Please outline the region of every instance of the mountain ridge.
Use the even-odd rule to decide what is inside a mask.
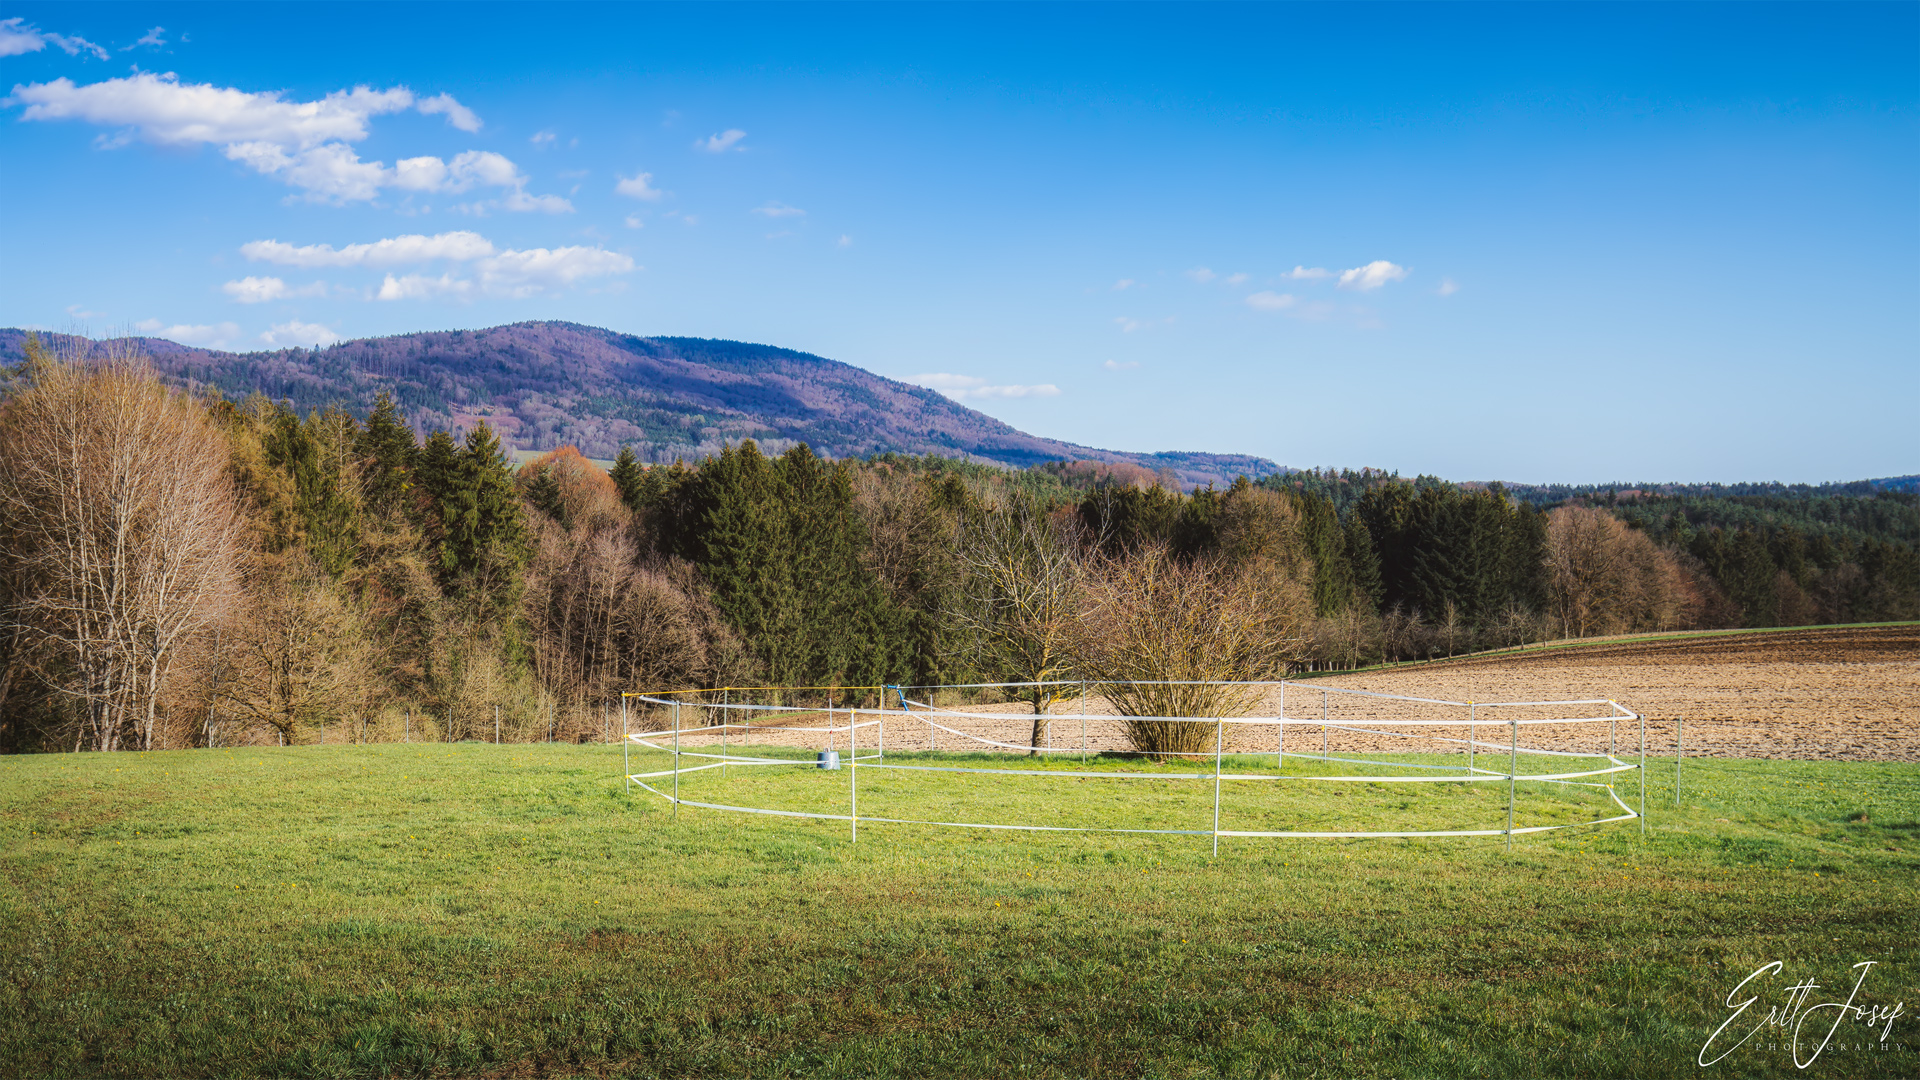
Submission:
[[[1182,487],[1227,484],[1242,473],[1254,479],[1290,471],[1265,458],[1237,454],[1113,451],[1032,435],[929,390],[799,350],[718,339],[635,335],[565,322],[536,321],[472,330],[429,331],[344,341],[329,346],[240,353],[197,348],[158,338],[135,338],[163,377],[175,385],[237,397],[260,393],[304,411],[334,404],[364,416],[382,390],[393,393],[421,434],[439,427],[458,432],[485,420],[511,449],[539,451],[572,444],[591,457],[608,458],[629,444],[643,461],[695,460],[748,437],[773,454],[802,441],[826,457],[860,457],[889,452],[966,458],[1018,468],[1058,459],[1135,464],[1177,478]],[[18,361],[28,330],[0,329],[0,359]]]

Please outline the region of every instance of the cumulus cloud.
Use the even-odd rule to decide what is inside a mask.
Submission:
[[[269,330],[259,335],[259,341],[271,348],[288,348],[300,346],[318,347],[339,342],[340,336],[324,325],[301,322],[295,319],[282,324],[273,324]]]
[[[802,209],[774,201],[769,201],[761,206],[754,208],[749,212],[771,218],[779,218],[805,216],[806,212]]]
[[[739,143],[745,138],[747,133],[739,129],[729,129],[723,132],[714,134],[707,138],[694,141],[694,148],[709,153],[724,153],[731,149],[740,150],[746,149]]]
[[[253,241],[241,246],[240,251],[248,260],[306,268],[366,266],[373,267],[404,265],[436,260],[469,261],[495,254],[494,245],[478,233],[461,230],[430,236],[413,234],[378,240],[371,243],[353,244],[337,249],[327,244],[297,246],[276,240]]]
[[[1332,277],[1332,272],[1323,268],[1308,268],[1297,264],[1289,273],[1283,276],[1296,280],[1317,280]]]
[[[186,324],[166,325],[161,320],[149,319],[135,324],[134,329],[142,333],[194,347],[225,349],[240,337],[240,327],[231,321],[210,325],[192,325]]]
[[[72,56],[84,51],[97,58],[104,60],[110,58],[107,49],[78,36],[67,36],[40,30],[20,17],[0,20],[0,57],[24,54],[43,50],[50,43]]]
[[[908,377],[906,381],[935,390],[955,401],[1059,396],[1061,390],[1053,384],[1019,385],[994,385],[981,378],[949,373],[927,373]]]
[[[629,214],[624,220],[625,225],[630,228],[637,229],[644,227],[644,220],[637,214]]]
[[[253,241],[241,246],[241,252],[248,260],[305,268],[351,267],[386,268],[442,261],[471,267],[472,278],[450,270],[436,277],[418,273],[401,275],[387,274],[374,296],[381,300],[460,298],[483,292],[491,295],[523,297],[568,287],[584,280],[630,272],[637,267],[629,256],[598,247],[582,246],[500,250],[479,233],[461,230],[431,236],[412,234],[336,248],[328,243],[298,246],[277,240]],[[273,285],[249,286],[251,292],[272,291]],[[242,288],[242,283],[231,283],[230,293]],[[278,281],[250,278],[246,281]]]
[[[386,301],[416,299],[465,298],[471,295],[474,287],[471,281],[458,278],[450,273],[433,278],[418,274],[410,274],[399,277],[387,273],[375,296],[379,300]]]
[[[1245,301],[1247,305],[1257,310],[1266,311],[1286,310],[1295,306],[1297,298],[1292,295],[1264,290],[1247,296]]]
[[[1360,291],[1371,291],[1391,282],[1403,280],[1409,275],[1407,269],[1385,260],[1377,260],[1362,266],[1344,271],[1339,275],[1338,288]]]
[[[324,282],[315,282],[305,286],[289,287],[281,278],[268,276],[250,276],[222,284],[222,291],[239,303],[257,303],[283,299],[324,295],[326,287]]]
[[[533,196],[524,191],[528,180],[508,158],[490,151],[467,151],[448,161],[429,156],[400,159],[392,168],[379,161],[362,161],[349,144],[368,137],[371,118],[413,108],[427,114],[445,114],[456,129],[477,131],[480,119],[447,93],[420,100],[406,87],[377,90],[364,86],[332,93],[316,101],[288,101],[278,91],[250,92],[207,84],[182,84],[174,74],[139,73],[80,87],[68,79],[16,87],[4,104],[24,107],[23,121],[77,120],[115,129],[101,144],[119,146],[136,139],[160,145],[216,145],[229,159],[302,190],[309,201],[339,203],[371,201],[383,190],[460,193],[479,185],[506,189],[497,205],[508,210],[567,212],[572,204],[556,196]]]
[[[1442,297],[1450,296],[1459,290],[1458,284],[1450,278],[1443,278],[1439,285],[1435,290],[1435,294]]]
[[[524,297],[572,285],[586,279],[630,272],[636,267],[631,257],[596,247],[571,246],[552,249],[507,250],[476,262],[482,288],[490,293],[514,297]]]
[[[657,201],[666,193],[651,186],[652,174],[648,172],[641,172],[630,178],[619,178],[614,188],[617,194],[645,201]]]
[[[437,96],[419,100],[416,106],[418,112],[425,115],[446,114],[449,123],[458,130],[469,133],[479,132],[483,123],[474,111],[458,102],[450,93],[443,92]]]

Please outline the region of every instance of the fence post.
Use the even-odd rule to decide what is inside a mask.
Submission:
[[[1082,763],[1086,763],[1088,756],[1087,718],[1087,708],[1086,685],[1082,680],[1079,689],[1079,706],[1082,741]]]
[[[1510,720],[1511,740],[1509,774],[1509,799],[1506,834],[1506,848],[1510,852],[1514,821],[1516,772],[1517,768],[1517,719]]]
[[[494,709],[495,715],[495,725],[496,745],[499,745],[501,740],[500,735],[500,711],[497,702]]]
[[[1279,772],[1284,770],[1284,730],[1286,718],[1285,708],[1286,682],[1283,677],[1280,685],[1281,691],[1278,721],[1279,728],[1276,743],[1276,768]]]
[[[1680,807],[1681,797],[1681,765],[1684,731],[1684,716],[1677,718],[1676,744],[1675,801],[1676,808]]]
[[[1646,833],[1645,805],[1646,796],[1646,719],[1644,714],[1639,714],[1640,728],[1640,803],[1641,831],[1644,837]]]
[[[1221,789],[1221,769],[1223,745],[1224,718],[1216,718],[1216,764],[1214,794],[1212,856],[1218,857]]]
[[[1474,771],[1474,762],[1475,744],[1477,740],[1476,706],[1471,700],[1468,704],[1470,713],[1470,724],[1468,744],[1468,769],[1470,776]]]
[[[623,691],[621,696],[622,714],[622,722],[623,770],[626,777],[625,784],[626,793],[630,794],[632,784],[630,760],[630,749],[631,743],[628,716],[627,693]]]
[[[1327,759],[1330,755],[1328,736],[1328,691],[1323,688],[1323,759]]]
[[[857,770],[858,764],[857,741],[857,730],[853,725],[851,710],[850,713],[848,767],[850,790],[850,843],[857,843]],[[831,712],[829,712],[829,729],[832,727]]]
[[[681,764],[679,744],[680,740],[680,707],[677,701],[672,704],[674,728],[674,740],[673,744],[674,764],[674,817],[677,818],[679,803],[680,768]]]
[[[406,710],[405,726],[403,732],[403,741],[410,743],[411,713],[411,705],[409,704]]]

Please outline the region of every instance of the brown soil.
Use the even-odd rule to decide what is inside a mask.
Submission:
[[[1285,690],[1285,750],[1290,754],[1397,751],[1463,751],[1470,715],[1481,753],[1495,753],[1516,735],[1505,721],[1610,717],[1609,700],[1646,717],[1647,753],[1672,756],[1679,734],[1687,757],[1920,761],[1920,625],[1660,638],[1528,651],[1292,681]],[[1637,719],[1591,723],[1520,725],[1517,735],[1521,747],[1638,755],[1641,735]],[[934,720],[968,735],[1025,746],[1032,720],[988,718],[981,713],[1021,714],[1024,704],[962,706]],[[885,718],[885,745],[894,749],[988,750],[993,748],[897,714]],[[768,728],[826,727],[826,713],[756,717],[751,743],[828,746],[828,735]],[[1129,744],[1106,702],[1096,695],[1086,706],[1085,744],[1092,752],[1126,749]],[[1230,725],[1224,733],[1227,752],[1272,752],[1283,733],[1278,723]],[[1078,700],[1056,703],[1047,743],[1056,748],[1079,748],[1083,739]],[[1388,721],[1452,721],[1446,726],[1405,726],[1387,730],[1451,740],[1445,743],[1339,730],[1341,726]],[[1281,715],[1281,692],[1275,687],[1247,711],[1252,717]],[[1592,698],[1598,704],[1516,707],[1498,703],[1571,701]],[[871,750],[880,733],[869,726],[858,735],[864,753]],[[1374,697],[1369,693],[1439,700],[1425,703]],[[840,731],[830,741],[844,752],[848,736]],[[689,735],[686,743],[718,742],[717,738]],[[844,726],[846,713],[836,713],[832,723]]]
[[[1920,760],[1920,625],[1773,632],[1599,644],[1451,661],[1311,680],[1342,688],[1463,700],[1508,700],[1599,697],[1613,699],[1649,718],[1649,751],[1672,754],[1678,719],[1683,719],[1686,755],[1839,760]]]

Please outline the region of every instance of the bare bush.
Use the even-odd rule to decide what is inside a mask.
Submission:
[[[226,445],[198,405],[164,389],[137,354],[82,353],[56,358],[31,345],[22,387],[0,414],[0,513],[8,519],[17,583],[10,619],[64,666],[53,686],[80,704],[84,718],[76,743],[103,750],[151,746],[165,686],[183,645],[227,614],[237,594],[241,521],[226,470]]]
[[[1234,684],[1278,678],[1305,653],[1308,595],[1305,584],[1258,559],[1236,566],[1221,561],[1176,559],[1162,546],[1144,546],[1130,556],[1103,561],[1092,579],[1089,608],[1076,644],[1080,662],[1123,718],[1123,728],[1135,748],[1157,757],[1212,752],[1215,733],[1208,725],[1164,719],[1171,717],[1223,717],[1243,714],[1257,697],[1257,688]]]

